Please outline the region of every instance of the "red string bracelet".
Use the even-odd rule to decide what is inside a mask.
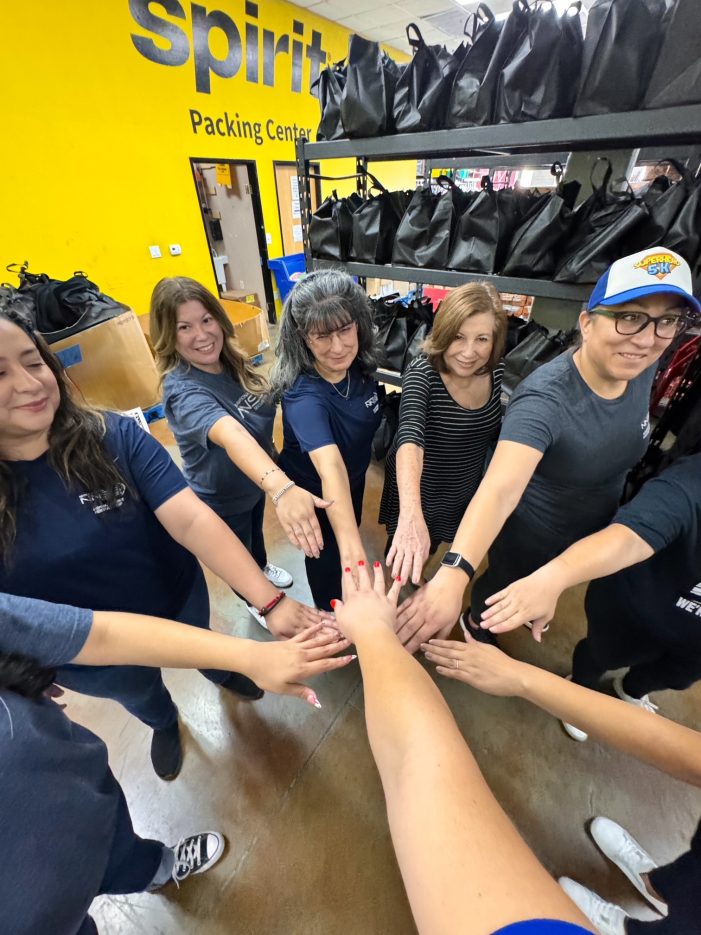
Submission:
[[[258,612],[260,616],[264,617],[272,611],[282,600],[286,596],[285,592],[281,591],[267,604],[260,608]]]

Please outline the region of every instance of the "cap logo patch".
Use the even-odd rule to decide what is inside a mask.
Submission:
[[[644,269],[648,274],[661,280],[674,271],[674,269],[680,265],[678,260],[672,255],[668,253],[660,253],[647,255],[641,260],[635,264],[635,269]]]

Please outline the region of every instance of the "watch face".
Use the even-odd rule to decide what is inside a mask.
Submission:
[[[452,566],[454,567],[458,565],[460,560],[460,555],[456,552],[452,552],[448,551],[444,556],[442,560],[442,564]]]

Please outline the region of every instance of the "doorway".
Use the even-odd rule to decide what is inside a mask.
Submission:
[[[284,256],[303,252],[303,242],[299,198],[297,168],[295,162],[286,162],[282,161],[274,163],[279,219]],[[316,211],[321,199],[320,195],[321,189],[319,179],[310,180],[311,190],[312,211]],[[318,163],[310,163],[310,171],[320,175],[320,168]]]
[[[270,322],[276,322],[272,280],[268,265],[268,254],[256,166],[254,161],[214,160],[191,158],[190,161],[216,282],[221,296],[250,302],[250,295],[257,297],[252,303],[264,309]]]

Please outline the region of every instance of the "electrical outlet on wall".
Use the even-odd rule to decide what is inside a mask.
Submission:
[[[162,255],[160,247],[157,245],[150,245],[148,249],[151,257],[155,259],[161,257]]]
[[[180,244],[170,244],[169,247],[170,254],[173,256],[178,256],[182,254],[182,249]]]

